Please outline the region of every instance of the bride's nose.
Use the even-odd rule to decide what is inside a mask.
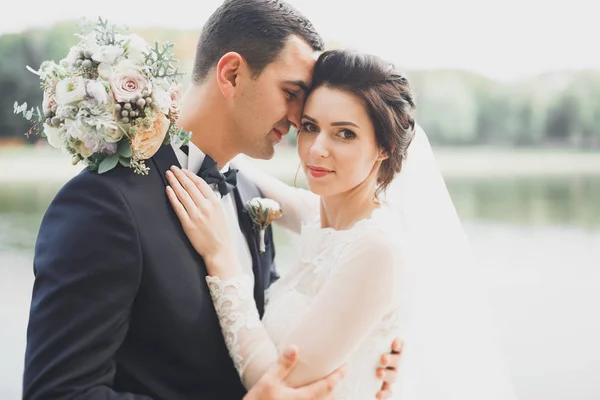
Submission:
[[[327,135],[323,133],[318,134],[314,136],[316,136],[310,148],[310,156],[317,158],[324,158],[329,156],[329,153]]]

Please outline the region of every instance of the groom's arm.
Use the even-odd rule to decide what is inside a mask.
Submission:
[[[40,227],[34,258],[34,272],[35,276],[29,320],[23,386],[23,399],[95,399],[146,400],[150,397],[127,393],[116,393],[112,388],[115,371],[115,355],[127,333],[131,308],[140,282],[142,263],[138,235],[127,205],[120,192],[104,177],[84,172],[77,176],[60,191],[48,209]]]

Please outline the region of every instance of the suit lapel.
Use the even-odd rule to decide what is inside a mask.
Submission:
[[[160,175],[165,187],[168,186],[166,175],[166,171],[170,169],[171,166],[175,165],[181,168],[180,164],[171,145],[167,144],[168,145],[162,145],[152,159],[157,168],[157,170]]]
[[[238,220],[240,228],[246,239],[251,254],[255,284],[254,291],[254,295],[256,303],[261,318],[264,310],[264,292],[262,272],[258,243],[258,235],[254,228],[253,223],[246,211],[245,202],[250,199],[251,195],[246,193],[244,180],[238,176],[238,184],[233,192],[238,213]],[[152,159],[163,182],[166,188],[168,184],[165,173],[172,165],[181,166],[171,145],[163,145]]]
[[[261,263],[259,254],[258,239],[258,235],[250,218],[246,210],[245,203],[249,198],[244,192],[243,185],[238,180],[238,185],[233,191],[238,212],[238,217],[240,228],[244,235],[248,244],[252,259],[254,278],[254,295],[256,303],[260,316],[262,317],[264,310],[264,292]]]

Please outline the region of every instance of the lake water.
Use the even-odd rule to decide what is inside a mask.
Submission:
[[[600,175],[539,178],[449,179],[448,185],[486,277],[491,301],[507,356],[508,363],[520,400],[585,400],[600,399],[600,320],[597,315],[600,299]],[[60,186],[56,183],[33,182],[23,183],[0,183],[0,400],[20,399],[26,324],[33,279],[32,256],[35,239],[43,213]],[[291,246],[282,232],[277,230],[278,265],[283,266],[292,253]]]

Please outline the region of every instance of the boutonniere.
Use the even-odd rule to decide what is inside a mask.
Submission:
[[[279,203],[271,199],[256,197],[246,202],[247,211],[251,219],[259,233],[259,243],[260,253],[265,253],[265,246],[264,237],[266,228],[275,220],[279,219],[283,215],[283,211],[281,208]]]

